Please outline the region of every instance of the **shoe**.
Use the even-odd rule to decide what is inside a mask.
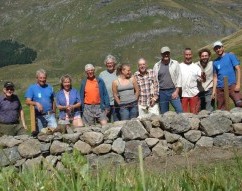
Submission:
[[[31,134],[32,137],[38,137],[36,136],[40,133],[37,131],[32,131]]]

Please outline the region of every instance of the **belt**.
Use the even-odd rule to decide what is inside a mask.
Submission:
[[[19,121],[14,122],[6,123],[0,122],[0,124],[9,125],[19,124]]]
[[[56,112],[52,111],[48,111],[44,113],[37,113],[37,115],[40,115],[38,116],[43,115],[50,115]]]

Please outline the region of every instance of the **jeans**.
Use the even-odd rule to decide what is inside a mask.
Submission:
[[[171,89],[160,90],[159,92],[159,96],[160,108],[161,114],[163,114],[168,111],[169,111],[169,103],[171,103],[174,108],[176,112],[177,113],[181,113],[183,112],[181,102],[179,97],[175,99],[172,99],[172,94],[175,90],[175,88],[171,88]]]
[[[133,118],[137,118],[138,114],[138,108],[137,103],[136,101],[131,103],[118,105],[120,106],[120,114],[121,120],[129,120]]]
[[[120,113],[118,105],[114,104],[116,105],[110,105],[110,111],[107,115],[108,121],[111,122],[119,121],[121,120]]]
[[[37,122],[38,130],[40,133],[41,129],[42,129],[46,127],[56,128],[57,126],[57,122],[55,116],[55,115],[53,112],[52,114],[46,115],[38,115],[36,116]]]
[[[214,99],[211,99],[212,93],[212,88],[211,88],[207,91],[203,91],[199,93],[199,97],[201,102],[201,107],[200,105],[201,110],[213,111],[214,109]]]

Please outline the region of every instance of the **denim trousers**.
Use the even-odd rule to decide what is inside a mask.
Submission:
[[[120,106],[120,112],[119,110],[121,120],[129,120],[133,118],[137,118],[138,116],[138,106],[136,101],[131,103],[118,105]]]
[[[119,111],[120,109],[117,104],[113,105],[110,105],[110,111],[107,115],[108,121],[111,122],[120,121],[121,119],[120,115],[120,111]]]
[[[168,111],[169,111],[169,103],[171,103],[171,104],[174,108],[176,112],[176,113],[180,113],[183,112],[181,102],[180,97],[176,98],[177,99],[172,99],[172,94],[175,90],[175,88],[173,88],[169,89],[159,90],[159,98],[160,108],[161,114],[163,114]]]
[[[55,116],[55,115],[53,112],[52,114],[42,115],[38,115],[36,116],[37,122],[38,130],[40,133],[41,129],[42,129],[46,127],[56,128],[57,126],[57,122]]]

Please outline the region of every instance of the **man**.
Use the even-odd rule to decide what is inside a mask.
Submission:
[[[39,132],[44,128],[48,127],[52,128],[56,128],[57,124],[55,116],[55,112],[56,108],[54,101],[54,94],[52,86],[46,83],[47,79],[47,74],[45,70],[41,69],[40,69],[36,71],[36,76],[37,82],[36,84],[32,84],[27,90],[25,94],[26,102],[27,105],[31,105],[35,106],[35,114],[37,121],[37,125],[38,129],[36,129],[38,133]],[[32,132],[32,133],[36,133],[37,132]]]
[[[139,116],[141,116],[145,114],[152,113],[158,115],[159,115],[159,107],[157,102],[159,94],[159,89],[158,82],[154,73],[152,69],[147,69],[147,63],[145,59],[141,57],[138,61],[138,71],[135,72],[134,75],[137,81],[139,88],[140,92],[138,102],[138,106]]]
[[[107,115],[108,119],[109,122],[113,121],[117,121],[120,120],[119,109],[117,106],[117,105],[114,100],[112,89],[112,82],[117,79],[116,71],[115,66],[117,62],[115,57],[111,55],[107,55],[104,61],[104,63],[106,66],[106,70],[102,71],[99,76],[99,77],[103,79],[104,82],[108,92],[110,103],[110,111]]]
[[[214,110],[214,99],[212,99],[212,95],[213,79],[213,63],[212,61],[208,61],[210,60],[211,52],[209,49],[205,48],[203,49],[202,49],[198,52],[200,59],[196,64],[201,68],[203,77],[204,78],[204,82],[199,81],[198,84],[198,88],[200,92],[199,95],[201,103],[200,108],[201,106],[201,110],[205,110],[212,111]]]
[[[11,82],[5,82],[3,90],[3,95],[0,95],[0,136],[5,135],[11,135],[13,136],[17,135],[26,134],[27,127],[25,123],[24,114],[20,101],[17,95],[14,94],[14,84]],[[19,119],[20,119],[22,123],[21,125]]]
[[[176,60],[172,60],[170,56],[170,48],[165,46],[161,48],[161,60],[157,63],[155,64],[153,69],[157,78],[158,78],[159,86],[159,94],[160,110],[162,114],[168,111],[169,111],[169,102],[172,105],[177,113],[181,113],[182,112],[182,108],[179,95],[179,90],[181,86],[181,74],[179,64]]]
[[[236,107],[242,107],[242,102],[240,92],[240,78],[241,80],[240,73],[240,63],[236,56],[234,54],[230,53],[225,53],[225,50],[221,41],[216,41],[213,46],[216,53],[218,57],[214,60],[213,67],[213,91],[212,95],[214,99],[216,94],[217,94],[217,108],[222,110],[225,109],[224,87],[224,77],[226,76],[228,77],[229,95],[230,97],[233,101]]]
[[[99,124],[104,125],[107,123],[107,119],[106,114],[110,111],[110,107],[109,96],[104,82],[101,78],[97,77],[95,77],[95,69],[93,65],[88,63],[85,67],[85,71],[87,76],[87,78],[82,80],[81,84],[80,93],[82,107],[83,115],[83,122],[87,125],[94,125],[96,119],[101,123]]]
[[[192,62],[192,52],[190,48],[186,48],[183,53],[184,57],[184,62],[181,63],[180,66],[182,76],[181,80],[182,88],[182,107],[184,112],[188,112],[190,111],[192,113],[197,114],[200,108],[200,100],[198,96],[199,91],[197,82],[202,80],[202,72],[200,67]]]

